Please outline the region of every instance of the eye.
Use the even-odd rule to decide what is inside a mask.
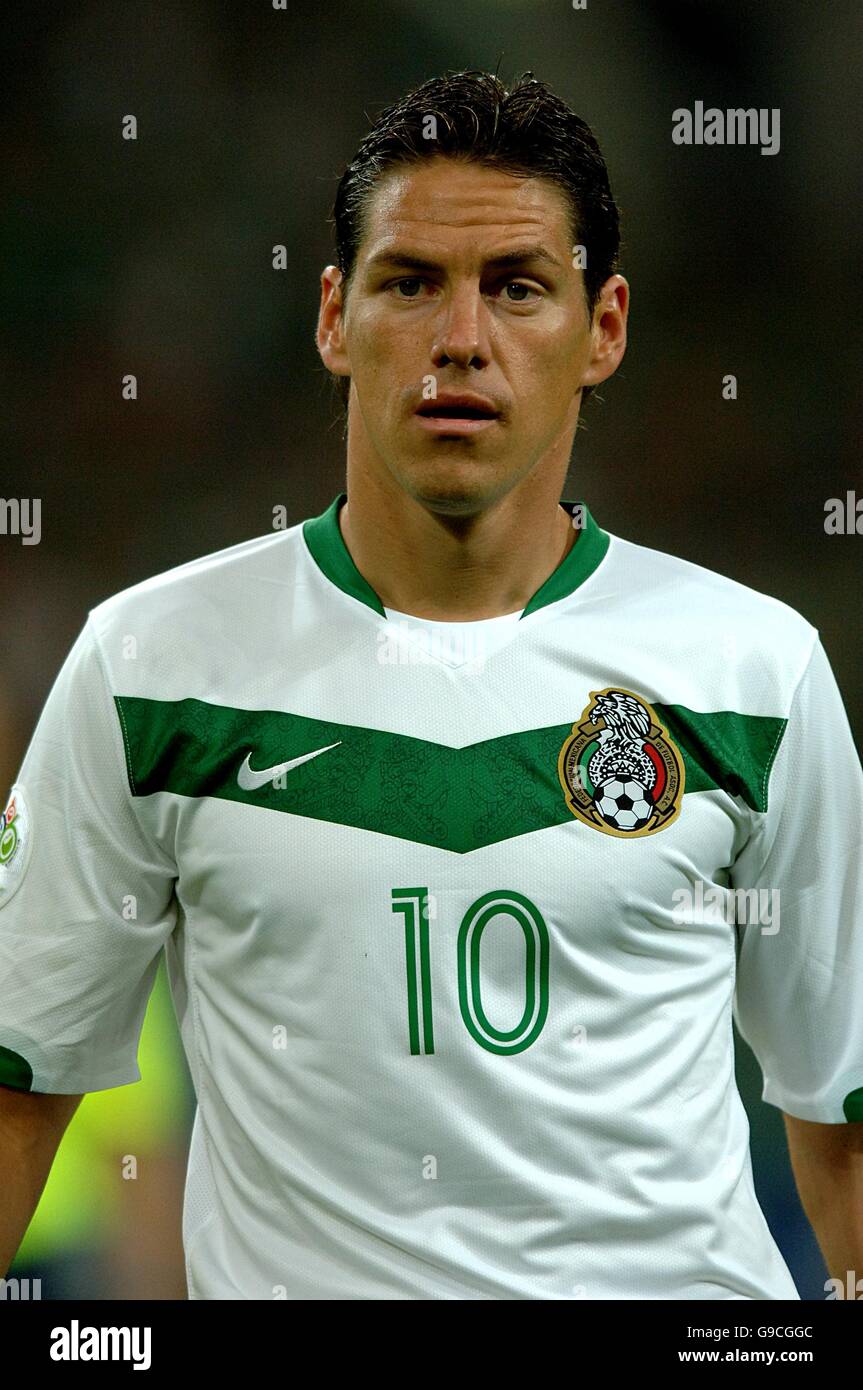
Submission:
[[[391,287],[396,290],[403,289],[405,286],[416,287],[417,291],[424,282],[420,277],[406,277],[394,282]],[[403,295],[396,295],[399,297],[414,299],[418,297],[418,293],[407,293]]]
[[[521,281],[514,280],[506,283],[505,290],[509,291],[513,289],[524,292],[524,294],[514,298],[508,294],[507,297],[510,303],[526,303],[531,302],[526,296],[533,294],[538,295],[539,291],[532,286]]]

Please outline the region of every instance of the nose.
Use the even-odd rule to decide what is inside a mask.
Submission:
[[[463,283],[447,295],[441,310],[440,326],[431,352],[436,368],[452,363],[462,368],[487,366],[490,359],[490,347],[488,327],[488,312],[477,284]]]

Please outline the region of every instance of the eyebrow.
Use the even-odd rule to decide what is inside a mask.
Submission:
[[[530,262],[546,263],[559,270],[563,268],[557,257],[540,245],[516,249],[491,258],[485,262],[485,269],[500,270],[524,265]],[[440,263],[396,248],[378,252],[369,258],[366,269],[375,269],[388,266],[428,272],[439,272],[444,268]]]

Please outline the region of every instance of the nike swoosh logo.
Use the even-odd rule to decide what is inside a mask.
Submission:
[[[289,771],[331,749],[339,745],[342,741],[338,742],[305,754],[264,770],[256,771],[250,768],[251,750],[247,755],[246,759],[238,771],[237,782],[240,788],[247,791],[256,790],[269,783],[282,774]]]

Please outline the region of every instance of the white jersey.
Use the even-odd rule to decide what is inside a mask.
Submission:
[[[815,627],[783,603],[681,559],[608,535],[585,508],[577,541],[522,613],[474,623],[432,624],[387,610],[353,564],[337,523],[343,492],[321,516],[188,563],[115,595],[92,610],[48,697],[0,826],[0,1081],[39,1092],[83,1093],[137,1081],[138,1036],[162,947],[197,1097],[183,1220],[190,1296],[197,1299],[793,1299],[799,1296],[754,1195],[746,1116],[735,1083],[731,1010],[764,1069],[764,1099],[797,1117],[836,1124],[863,1118],[863,775],[839,692]]]

